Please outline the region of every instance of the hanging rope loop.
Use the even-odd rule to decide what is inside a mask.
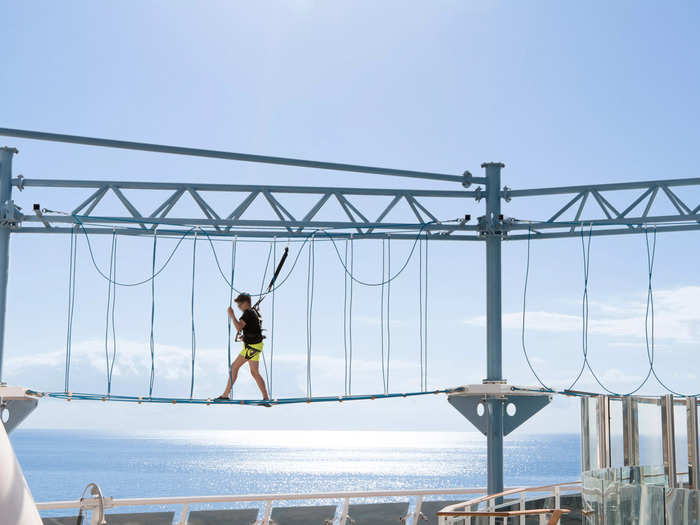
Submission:
[[[155,281],[156,263],[157,241],[157,230],[154,230],[153,235],[152,260],[152,276],[150,281],[151,287],[151,307],[150,330],[149,346],[150,350],[151,364],[149,386],[149,396],[152,398],[155,378],[155,340],[154,336],[155,318]]]

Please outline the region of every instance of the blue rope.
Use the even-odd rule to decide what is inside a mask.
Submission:
[[[382,252],[381,257],[382,265],[381,269],[382,275],[381,279],[382,283],[380,288],[381,292],[380,297],[380,337],[381,343],[380,348],[381,370],[382,388],[386,394],[386,381],[385,358],[385,284],[384,280],[386,275],[386,259],[385,240],[381,239],[381,250]]]
[[[267,275],[270,265],[273,249],[273,243],[270,241],[267,257],[263,275],[261,280],[260,293],[257,295],[261,297],[263,294],[265,284]],[[262,357],[266,384],[269,385],[270,381],[268,370],[267,362],[264,353],[261,353]],[[274,268],[274,261],[273,266]]]
[[[653,296],[652,283],[653,271],[656,243],[656,231],[654,231],[654,244],[650,246],[647,229],[645,235],[648,270],[648,289],[645,319],[645,334],[647,354],[650,365],[648,372],[642,382],[629,392],[622,394],[617,393],[608,388],[594,371],[588,359],[588,337],[589,323],[588,290],[590,259],[590,246],[592,234],[592,225],[588,231],[588,240],[585,239],[585,230],[581,229],[581,235],[583,256],[584,286],[582,301],[582,346],[583,360],[581,368],[571,386],[563,391],[559,392],[548,386],[543,382],[530,361],[525,342],[525,330],[526,302],[529,276],[531,253],[530,245],[532,228],[528,227],[528,237],[525,282],[523,296],[523,308],[521,342],[524,355],[529,368],[539,383],[543,387],[543,391],[569,394],[580,379],[584,370],[588,368],[595,380],[606,393],[617,396],[627,396],[632,395],[639,391],[647,382],[654,370]],[[648,327],[650,310],[652,319],[652,334],[650,339]]]
[[[75,230],[71,230],[70,242],[69,265],[68,307],[67,323],[66,346],[65,371],[64,380],[64,388],[67,393],[69,391],[72,344],[72,329],[75,306],[75,302],[77,249],[77,243],[75,237]]]
[[[312,338],[312,323],[313,303],[314,291],[315,269],[315,246],[314,239],[312,236],[308,251],[307,289],[307,309],[306,324],[307,346],[307,368],[306,372],[307,378],[307,389],[306,387],[307,398],[312,398],[311,371],[311,360]]]
[[[150,339],[149,339],[151,359],[151,365],[149,387],[149,397],[152,396],[155,377],[155,341],[154,336],[155,314],[155,278],[157,243],[157,231],[154,230],[153,238],[152,261],[152,277],[150,282],[151,286],[151,308],[150,331]]]
[[[398,393],[353,395],[349,396],[331,396],[284,398],[272,399],[268,401],[257,399],[238,399],[224,400],[215,402],[211,399],[191,398],[140,397],[136,396],[114,395],[107,396],[102,394],[54,392],[27,391],[30,395],[58,399],[94,401],[130,402],[137,403],[180,404],[194,404],[207,405],[214,404],[260,406],[265,404],[280,405],[331,402],[337,402],[399,398],[404,398],[420,396],[457,393],[465,391],[463,387],[441,389],[430,391],[422,391]]]
[[[231,384],[231,393],[233,389],[232,361],[231,346],[232,336],[232,322],[231,318],[227,313],[227,355],[228,365],[227,369],[229,376],[229,380]],[[231,283],[234,283],[235,271],[235,265],[237,242],[237,237],[235,237],[232,242],[231,253]],[[229,307],[232,307],[233,303],[233,287],[229,287]]]
[[[353,310],[353,282],[351,278],[349,281],[348,328],[349,357],[348,368],[348,389],[347,394],[352,395],[352,372],[353,350],[353,324],[352,320]],[[351,234],[350,239],[350,263],[351,275],[354,270],[354,238]]]
[[[428,280],[429,273],[428,272],[428,253],[429,241],[427,231],[425,234],[425,275],[424,282],[425,280],[424,295],[424,335],[425,339],[424,346],[424,355],[425,363],[423,369],[425,378],[423,384],[422,390],[428,390],[428,345],[429,341],[428,336]]]
[[[419,349],[420,371],[420,380],[421,390],[427,390],[427,366],[428,344],[427,318],[428,300],[428,241],[427,234],[425,240],[421,239],[419,246],[419,270],[418,274],[419,280]]]
[[[168,265],[184,239],[195,232],[200,231],[207,237],[214,257],[217,268],[224,281],[237,293],[242,293],[236,289],[224,273],[211,237],[205,229],[197,227],[192,227],[186,231],[178,238],[178,242],[160,268],[151,277],[138,281],[130,283],[115,282],[114,284],[120,286],[137,286],[148,282],[160,274]],[[364,281],[355,277],[345,264],[343,266],[344,270],[353,281],[365,286],[381,286],[395,279],[405,270],[413,255],[416,245],[422,234],[429,225],[437,223],[439,221],[431,221],[422,224],[414,240],[410,251],[405,261],[395,275],[389,276],[388,280],[374,283]],[[253,298],[265,295],[280,287],[288,280],[300,257],[304,245],[308,243],[311,238],[320,233],[326,235],[333,245],[338,259],[343,264],[342,257],[334,237],[324,230],[316,230],[311,232],[304,239],[289,271],[283,279],[277,281],[272,290],[266,291],[258,295],[251,294]],[[95,259],[89,235],[80,216],[73,214],[72,216],[76,221],[86,239],[92,263],[99,274],[105,279],[109,281],[111,278],[101,270]],[[133,223],[140,223],[137,219],[123,218],[120,222]]]
[[[647,343],[647,351],[650,364],[650,371],[654,376],[657,381],[665,390],[674,395],[682,397],[700,396],[700,394],[683,394],[669,387],[659,376],[656,371],[654,366],[655,346],[655,318],[653,294],[652,283],[652,273],[654,260],[654,256],[656,249],[656,228],[653,231],[653,243],[650,248],[648,237],[648,230],[645,231],[647,242],[647,255],[649,263],[649,282],[645,323],[645,335]],[[651,321],[651,336],[649,336],[649,321]]]
[[[344,394],[348,396],[348,279],[346,273],[343,274],[344,280],[343,329],[344,359]],[[345,239],[344,261],[347,266],[349,253],[349,239]]]
[[[423,366],[424,368],[424,349],[423,345],[424,341],[423,330],[423,255],[423,241],[421,240],[419,244],[419,257],[418,262],[419,268],[418,272],[419,288],[419,350],[420,372],[420,388],[423,389],[424,373]]]
[[[193,397],[195,377],[196,340],[195,315],[195,286],[196,264],[196,251],[197,235],[195,231],[193,242],[192,259],[192,270],[191,293],[191,374],[190,397],[191,399]]]
[[[116,232],[113,232],[112,239],[110,256],[108,289],[105,332],[105,352],[107,372],[107,394],[111,395],[111,387],[113,370],[116,359],[117,346],[116,342],[115,319],[114,312],[116,300],[116,287],[111,283],[115,282],[116,272],[116,249],[117,243]],[[111,361],[109,354],[109,338],[110,318],[111,320],[113,345]]]
[[[271,397],[274,389],[272,387],[273,375],[274,345],[275,339],[275,305],[276,293],[273,287],[272,294],[270,336],[270,368],[268,385],[268,392]],[[277,238],[273,237],[273,262],[272,267],[275,268],[277,264],[277,260],[276,256],[277,250]]]
[[[142,285],[150,281],[160,274],[168,265],[184,239],[196,229],[192,228],[182,234],[175,246],[161,267],[150,277],[143,280],[131,283],[122,283],[112,279],[112,277],[105,274],[100,268],[95,259],[91,241],[86,229],[79,216],[73,215],[85,237],[92,263],[96,270],[103,278],[116,286],[122,286],[129,287]],[[112,232],[116,232],[115,228]]]
[[[521,346],[528,366],[530,370],[537,380],[540,385],[547,391],[553,391],[551,387],[547,386],[542,380],[534,368],[529,357],[525,340],[526,323],[527,295],[530,269],[531,253],[531,244],[532,228],[530,224],[528,228],[527,247],[527,254],[522,305],[523,303],[522,314]],[[581,370],[579,377],[582,372]]]
[[[387,284],[386,323],[387,323],[386,330],[387,334],[386,379],[385,392],[389,393],[390,371],[391,336],[390,314],[391,294],[391,280],[389,280]],[[387,271],[388,275],[391,275],[391,238],[387,237]]]

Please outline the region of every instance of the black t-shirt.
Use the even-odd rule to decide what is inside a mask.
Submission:
[[[245,322],[245,326],[243,328],[243,342],[249,344],[255,344],[260,343],[263,339],[260,319],[254,310],[251,308],[241,314],[240,320]]]

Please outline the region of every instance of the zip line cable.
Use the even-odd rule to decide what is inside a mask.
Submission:
[[[150,371],[149,392],[149,397],[151,397],[153,393],[154,382],[155,378],[155,341],[154,336],[155,314],[155,280],[154,276],[156,267],[157,233],[157,230],[154,230],[153,237],[152,260],[152,277],[150,282],[151,286],[151,308],[150,331],[150,337],[149,341],[150,345],[151,367]]]

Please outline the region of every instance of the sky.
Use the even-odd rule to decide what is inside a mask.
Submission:
[[[22,2],[5,11],[0,43],[5,61],[0,74],[0,126],[81,135],[458,174],[466,170],[478,175],[482,161],[504,162],[503,183],[513,188],[695,177],[700,111],[698,3],[614,2],[323,2],[301,0],[267,3],[217,2]],[[26,422],[27,427],[119,429],[309,429],[472,430],[441,395],[424,398],[278,408],[154,406],[44,401]],[[1,138],[0,144],[18,148],[13,173],[42,178],[461,189],[455,184],[259,165]],[[7,382],[45,391],[64,389],[69,237],[46,235],[14,235],[12,240],[4,377]],[[647,274],[644,237],[594,238],[591,247],[589,359],[605,384],[615,391],[627,391],[647,374],[644,332]],[[485,257],[482,243],[431,243],[429,257],[429,387],[437,388],[479,383],[485,376]],[[532,242],[525,343],[534,367],[547,384],[563,389],[576,376],[581,362],[582,255],[579,239]],[[659,235],[654,273],[657,371],[669,385],[682,392],[697,392],[700,333],[700,281],[697,274],[697,232]],[[185,397],[190,393],[192,242],[184,242],[156,284],[156,393]],[[195,396],[212,397],[221,393],[226,377],[228,287],[217,270],[209,245],[197,242],[195,316],[197,351]],[[313,394],[343,394],[343,270],[330,244],[317,245],[312,344]],[[79,240],[71,373],[71,390],[103,392],[105,388],[105,333],[107,286],[90,260],[85,237]],[[306,256],[305,252],[275,300],[273,396],[303,396],[306,388]],[[148,389],[151,287],[118,288],[116,306],[117,357],[112,385],[115,393],[143,395]],[[419,389],[418,261],[414,255],[391,287],[391,391]],[[536,385],[520,346],[527,244],[507,242],[503,249],[504,377],[514,384]],[[354,350],[353,392],[381,392],[379,289],[355,286],[353,316]],[[558,399],[522,427],[525,432],[578,432],[578,401]],[[150,275],[151,239],[118,239],[117,275],[134,282]],[[236,284],[249,291],[261,285],[269,244],[241,243],[237,250]],[[36,202],[49,209],[71,210],[87,193],[29,189],[12,196],[26,210]],[[504,204],[504,214],[523,219],[545,219],[566,200],[516,200]],[[356,244],[358,278],[376,281],[381,273],[381,246],[373,240]],[[434,205],[443,220],[483,213],[483,201],[462,200]],[[107,272],[110,238],[90,238],[98,267]],[[392,242],[393,268],[409,258],[410,242]],[[252,380],[244,370],[235,393],[246,398],[257,395]],[[146,214],[156,207],[158,196],[129,194]],[[230,270],[230,242],[215,245],[222,265]],[[600,390],[588,372],[578,385],[581,389]],[[175,246],[172,240],[159,243],[159,262]],[[273,316],[269,299],[262,309],[268,331]],[[232,202],[212,197],[215,208],[231,211]],[[660,394],[663,388],[651,381],[642,392]],[[696,206],[699,192],[680,193]],[[179,213],[194,213],[194,205],[183,203]],[[117,205],[114,199],[101,205],[106,213]]]

